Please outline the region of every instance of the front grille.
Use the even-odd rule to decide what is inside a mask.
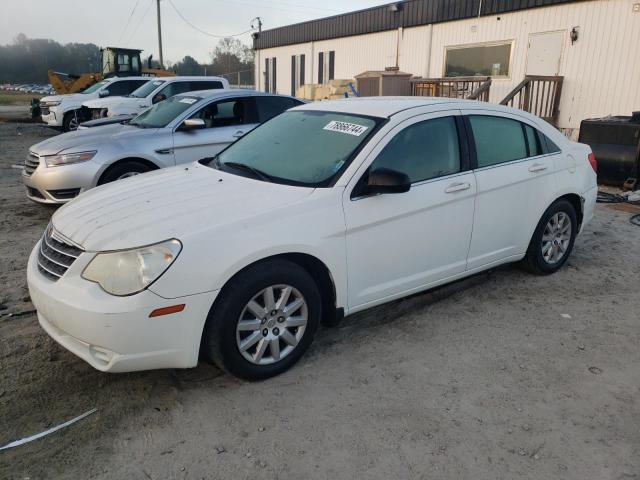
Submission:
[[[83,250],[69,243],[57,234],[50,224],[46,230],[41,241],[37,262],[39,272],[52,281],[56,281],[63,276],[76,259],[83,251]]]
[[[50,112],[49,106],[47,105],[40,104],[41,111],[41,115],[48,115]]]
[[[68,200],[76,197],[80,192],[80,188],[74,188],[70,189],[49,190],[48,193],[58,200]]]
[[[24,173],[28,176],[32,175],[34,171],[39,167],[40,161],[39,156],[32,152],[30,150],[26,159],[25,160]]]

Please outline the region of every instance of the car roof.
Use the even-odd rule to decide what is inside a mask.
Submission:
[[[220,98],[244,96],[264,96],[288,98],[295,98],[290,96],[245,89],[211,89],[207,90],[201,90],[182,93],[174,96],[177,97],[197,97],[201,99]]]
[[[447,105],[450,109],[463,108],[468,108],[472,105],[482,105],[484,109],[504,112],[510,109],[483,102],[468,100],[434,97],[385,96],[381,97],[359,97],[308,103],[294,108],[298,110],[328,111],[387,118],[402,111],[413,108],[440,105]]]
[[[189,80],[212,81],[216,81],[227,80],[222,77],[218,76],[168,76],[164,77],[154,77],[158,80],[170,81]]]
[[[131,76],[121,77],[116,76],[112,77],[106,78],[103,80],[111,82],[118,80],[152,80],[156,78],[157,77],[143,76]]]

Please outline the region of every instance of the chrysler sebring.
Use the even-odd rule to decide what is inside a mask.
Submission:
[[[52,338],[99,370],[117,372],[159,368],[192,367],[204,356],[235,376],[258,380],[283,372],[299,359],[311,343],[319,323],[334,324],[346,315],[516,260],[533,273],[550,274],[561,268],[571,253],[575,238],[593,216],[597,190],[595,158],[587,146],[570,141],[543,120],[521,111],[485,103],[443,99],[382,97],[321,102],[298,106],[266,122],[212,158],[127,179],[92,190],[58,210],[28,260],[28,285],[41,325]]]

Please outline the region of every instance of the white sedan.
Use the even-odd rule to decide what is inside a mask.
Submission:
[[[320,102],[296,107],[263,124],[211,160],[162,170],[94,189],[59,209],[28,261],[28,283],[41,325],[56,341],[100,370],[117,372],[158,368],[193,367],[202,355],[229,372],[247,379],[267,378],[290,368],[310,346],[319,323],[332,324],[344,316],[506,263],[521,261],[532,273],[549,274],[561,268],[570,255],[576,236],[593,216],[597,190],[595,159],[588,146],[571,142],[545,121],[521,111],[485,103],[426,98],[370,98]]]

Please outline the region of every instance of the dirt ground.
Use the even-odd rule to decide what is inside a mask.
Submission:
[[[203,363],[193,370],[167,370],[128,374],[101,374],[57,345],[40,330],[24,283],[27,254],[44,230],[53,209],[29,203],[24,196],[19,170],[10,166],[22,162],[28,146],[53,133],[32,125],[7,124],[0,126],[0,445],[31,435],[97,407],[98,412],[63,430],[26,445],[0,452],[0,479],[269,479],[298,478],[343,479],[640,479],[640,229],[628,223],[629,214],[598,205],[596,219],[578,239],[569,265],[553,276],[536,278],[511,265],[458,283],[347,318],[339,328],[321,330],[307,355],[288,373],[265,382],[249,383],[234,379]]]

